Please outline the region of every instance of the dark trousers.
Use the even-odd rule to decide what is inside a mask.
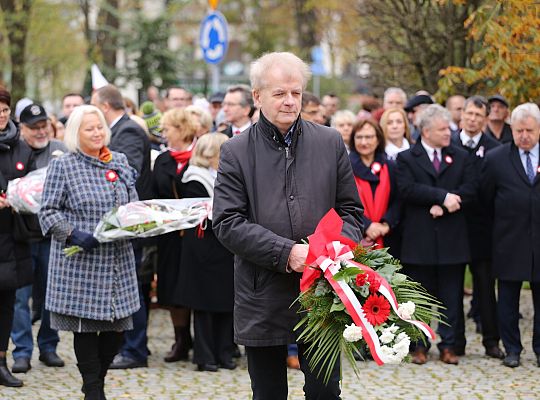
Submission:
[[[497,345],[500,339],[497,320],[497,305],[495,293],[495,280],[492,276],[491,265],[491,260],[482,260],[480,261],[474,261],[469,264],[473,279],[473,294],[482,327],[482,342],[485,348]],[[458,325],[458,330],[455,344],[456,348],[465,349],[466,342],[465,337],[465,321],[461,320]]]
[[[246,346],[246,352],[253,396],[253,400],[286,400],[288,395],[287,372],[286,360],[287,354],[287,345],[281,346],[255,347]],[[340,371],[340,358],[335,364],[329,382],[325,386],[322,374],[320,378],[317,378],[317,373],[312,372],[308,365],[310,359],[305,355],[307,346],[300,342],[298,345],[300,365],[305,377],[304,391],[306,400],[329,400],[340,399],[341,390],[339,385]]]
[[[438,345],[439,350],[446,349],[454,349],[460,321],[464,321],[463,308],[463,292],[465,264],[447,265],[411,265],[407,264],[404,268],[404,273],[408,275],[411,279],[420,283],[429,293],[437,298],[446,309],[442,311],[445,317],[444,321],[449,325],[439,324],[437,332],[442,339]],[[417,347],[425,347],[429,348],[430,345],[426,338],[426,345],[421,341],[411,345],[412,351]]]
[[[10,337],[10,333],[12,328],[13,318],[14,314],[15,290],[0,290],[0,352],[4,352],[7,351]]]
[[[507,353],[512,353],[519,354],[523,349],[521,342],[519,326],[519,312],[520,294],[522,285],[522,281],[512,281],[498,280],[498,312],[499,326],[501,338]],[[540,356],[540,282],[531,282],[531,286],[534,310],[533,335],[533,349],[536,354]]]
[[[125,357],[142,362],[146,362],[149,352],[147,345],[148,341],[147,333],[148,321],[147,295],[145,296],[143,289],[143,285],[139,282],[138,286],[140,306],[139,310],[132,315],[133,323],[133,330],[125,331],[124,336],[124,343],[121,348],[120,353]],[[134,250],[136,266],[138,271],[141,264],[142,258],[142,247],[138,247],[134,246]]]
[[[194,331],[193,354],[193,363],[201,365],[204,364],[217,364],[231,362],[232,358],[233,333],[232,335],[233,317],[232,312],[211,312],[194,310]]]

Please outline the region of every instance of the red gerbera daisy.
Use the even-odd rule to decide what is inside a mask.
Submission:
[[[388,318],[390,313],[390,305],[384,297],[373,294],[368,297],[363,307],[363,311],[365,312],[367,320],[374,326],[383,324]]]

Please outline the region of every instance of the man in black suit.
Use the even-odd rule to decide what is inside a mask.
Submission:
[[[497,358],[505,357],[498,344],[500,338],[498,330],[496,312],[495,283],[491,268],[491,230],[492,224],[491,217],[476,198],[464,211],[466,217],[471,255],[469,266],[473,277],[474,299],[479,316],[486,356]],[[489,113],[489,105],[486,99],[480,96],[472,96],[465,101],[461,121],[462,129],[459,133],[452,136],[452,143],[466,150],[475,160],[475,172],[479,171],[485,154],[492,149],[500,145],[496,140],[483,133],[482,129]],[[455,350],[457,355],[465,355],[465,324],[462,320],[459,325],[459,329],[456,340]]]
[[[538,176],[539,166],[540,111],[535,103],[524,103],[512,111],[511,122],[513,141],[490,151],[486,158],[482,169],[481,192],[486,203],[493,214],[493,270],[498,282],[498,316],[500,333],[507,354],[503,361],[503,365],[514,368],[520,365],[520,354],[523,349],[520,338],[519,323],[519,306],[520,292],[523,281],[530,281],[534,307],[533,348],[540,368],[540,180]]]
[[[130,165],[137,170],[139,175],[135,185],[140,200],[150,199],[152,195],[152,189],[150,163],[150,141],[143,129],[126,114],[123,98],[120,91],[114,85],[106,85],[93,93],[91,103],[102,111],[111,130],[111,138],[109,146],[111,150],[121,152],[125,154]],[[146,367],[148,354],[147,341],[147,307],[141,288],[141,284],[139,281],[139,289],[141,308],[133,316],[134,329],[124,334],[125,342],[110,368],[115,369]],[[138,271],[142,261],[142,246],[140,242],[134,241],[133,246]]]
[[[474,173],[474,159],[465,151],[451,144],[450,124],[451,118],[449,112],[440,105],[433,104],[426,107],[419,115],[417,121],[421,133],[420,140],[410,149],[399,154],[397,160],[397,183],[403,203],[403,233],[401,259],[405,267],[405,273],[423,285],[430,294],[437,296],[446,308],[444,312],[447,325],[439,323],[438,332],[442,340],[438,344],[441,361],[450,364],[457,364],[459,360],[454,351],[456,336],[456,328],[463,315],[463,285],[465,264],[469,261],[469,243],[467,237],[467,229],[463,207],[472,201],[475,195],[475,184],[477,180]],[[422,341],[412,345],[413,363],[424,364],[427,360],[427,347]]]

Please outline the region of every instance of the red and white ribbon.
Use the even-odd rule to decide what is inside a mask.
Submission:
[[[324,273],[325,277],[340,298],[351,317],[354,323],[362,329],[363,336],[370,349],[374,361],[379,365],[384,364],[379,338],[374,328],[366,317],[361,304],[351,288],[346,282],[333,280],[333,276],[339,272],[341,268],[341,263],[344,263],[346,267],[350,266],[357,267],[363,270],[372,272],[380,280],[381,284],[378,291],[388,300],[397,316],[405,321],[414,325],[431,338],[435,340],[435,334],[431,328],[426,324],[420,321],[402,319],[398,312],[398,305],[396,297],[387,281],[369,267],[352,261],[353,254],[349,246],[343,244],[338,241],[332,241],[325,246],[327,255],[319,256],[313,264],[319,266]]]

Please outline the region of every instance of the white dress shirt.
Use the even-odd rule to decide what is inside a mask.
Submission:
[[[482,135],[482,131],[473,136],[472,137],[468,135],[465,131],[461,130],[459,136],[462,143],[465,147],[475,148],[477,147]],[[468,143],[471,139],[474,143],[474,147],[470,147]]]
[[[535,175],[538,173],[539,157],[539,145],[538,143],[530,150],[529,151],[529,155],[532,163],[533,171]],[[525,150],[519,149],[520,158],[524,169],[525,173],[527,172]]]

